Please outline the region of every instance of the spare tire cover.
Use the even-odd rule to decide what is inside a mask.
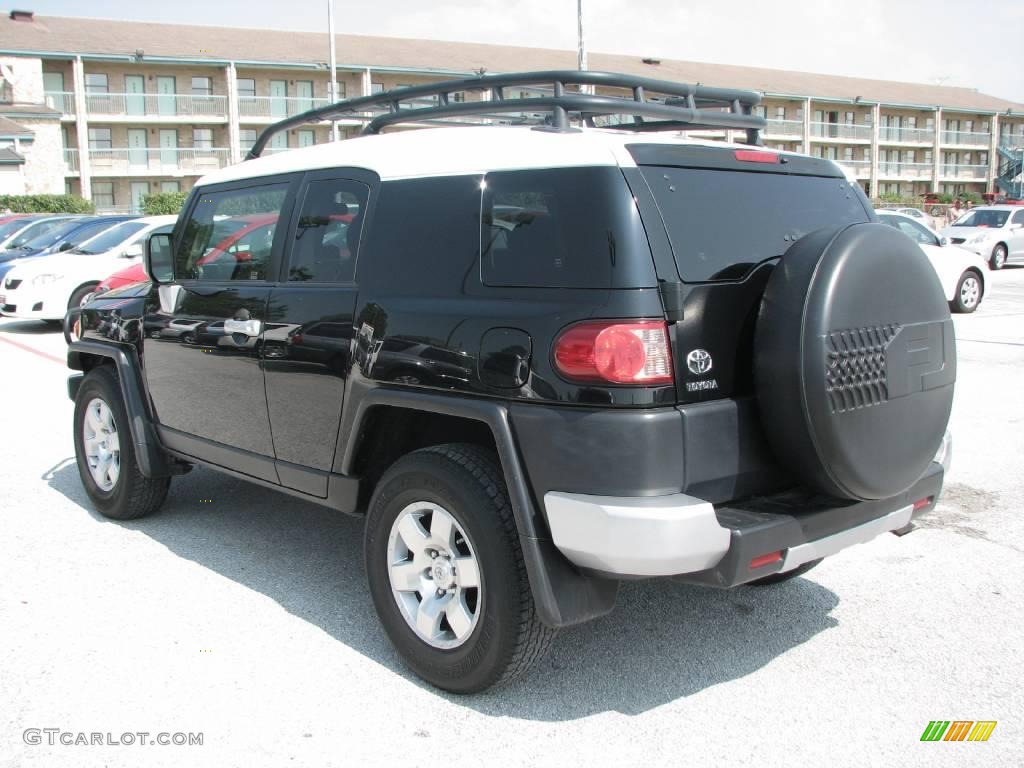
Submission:
[[[949,310],[937,275],[919,246],[898,230],[879,223],[863,223],[809,233],[791,246],[771,275],[761,302],[755,333],[754,360],[755,385],[765,434],[780,462],[796,473],[807,485],[832,496],[858,500],[880,500],[905,492],[921,477],[938,449],[951,412],[956,369],[954,332]]]

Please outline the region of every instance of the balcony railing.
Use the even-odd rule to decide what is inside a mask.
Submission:
[[[44,96],[44,102],[46,106],[57,111],[66,116],[70,116],[75,114],[75,105],[74,94],[70,92],[45,91]]]
[[[317,107],[326,106],[329,101],[325,98],[287,97],[247,97],[239,97],[238,105],[240,118],[256,118],[279,119],[293,116]]]
[[[904,179],[931,178],[934,166],[930,163],[917,163],[893,161],[883,161],[879,163],[879,176],[883,178],[899,178]]]
[[[834,161],[841,166],[854,172],[856,176],[866,176],[870,175],[871,167],[871,162],[867,160],[837,159]]]
[[[811,122],[810,127],[812,137],[821,138],[838,139],[871,141],[872,126],[819,122]]]
[[[75,174],[79,173],[79,153],[78,149],[68,148],[63,149],[63,156],[66,174]]]
[[[944,179],[987,180],[990,170],[988,165],[943,164],[940,168],[940,176]]]
[[[918,128],[887,126],[881,126],[879,130],[879,141],[885,143],[899,143],[934,144],[935,133],[933,129],[927,128]]]
[[[1003,133],[1000,138],[1000,145],[1012,149],[1019,149],[1024,148],[1024,134],[1015,135]]]
[[[137,148],[97,149],[89,148],[89,158],[92,175],[99,176],[161,175],[201,175],[226,166],[230,161],[230,150],[226,148],[201,149],[197,148]]]
[[[952,145],[987,146],[991,143],[991,134],[986,132],[948,131],[942,131],[942,144]]]
[[[802,137],[803,133],[803,121],[797,120],[788,120],[768,119],[765,131],[765,135],[770,136],[795,136]]]
[[[211,95],[120,93],[108,94],[86,94],[86,108],[89,115],[128,117],[222,117],[226,119],[227,111],[226,96]]]

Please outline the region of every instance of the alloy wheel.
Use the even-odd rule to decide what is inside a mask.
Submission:
[[[479,567],[474,548],[463,528],[447,510],[431,502],[422,501],[409,504],[400,512],[391,528],[387,549],[389,577],[393,597],[404,619],[417,636],[432,647],[443,649],[456,648],[468,640],[476,626],[482,612],[483,592]]]

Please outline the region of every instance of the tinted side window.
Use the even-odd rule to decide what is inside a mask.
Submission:
[[[288,184],[280,183],[266,186],[203,193],[192,211],[176,253],[175,264],[175,278],[215,281],[232,280],[267,280],[274,238],[282,208],[286,199]]]
[[[479,282],[477,267],[479,242],[480,176],[446,177],[382,182],[372,221],[364,234],[358,269],[360,282],[372,281],[387,293],[410,295],[453,295],[462,292],[467,281]]]
[[[340,179],[328,179],[311,182],[305,192],[291,250],[288,275],[290,281],[339,282],[352,280],[368,191],[366,186],[355,181]]]
[[[641,223],[628,187],[618,167],[570,168],[490,173],[486,177],[481,231],[482,275],[485,285],[520,287],[612,288],[615,269],[642,261],[650,272],[651,258]],[[643,284],[654,284],[652,273],[647,280]]]
[[[1017,224],[1024,224],[1024,209],[1019,211],[1015,212],[1013,216],[1012,223]]]

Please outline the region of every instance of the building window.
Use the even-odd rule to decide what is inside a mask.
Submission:
[[[240,129],[239,134],[240,149],[247,152],[254,144],[257,138],[257,129]]]
[[[753,108],[753,114],[760,117],[765,118],[766,116],[766,107],[763,105],[758,105]]]
[[[339,101],[346,99],[346,82],[339,81],[335,83],[336,89],[336,99]]]
[[[798,107],[797,110],[796,116],[796,120],[801,121],[803,121],[804,115],[804,111],[803,107]]]
[[[88,128],[88,140],[90,149],[111,149],[112,145],[111,128]]]
[[[208,96],[212,95],[212,78],[208,77],[201,77],[195,76],[191,78],[191,91],[192,95],[201,96]]]
[[[237,80],[237,88],[239,98],[255,98],[256,94],[256,90],[255,79],[249,78],[241,78]]]
[[[851,111],[847,111],[844,116],[846,125],[851,126],[855,124],[855,113]]]
[[[779,106],[775,108],[775,119],[781,121],[786,119],[786,108],[783,106]]]
[[[86,92],[96,94],[106,94],[109,92],[108,83],[108,76],[105,74],[85,74],[85,82]]]
[[[854,147],[844,147],[844,161],[853,161],[854,157]]]
[[[869,111],[864,114],[864,124],[867,126],[873,126],[873,112]]]
[[[196,149],[209,150],[213,148],[213,130],[208,128],[195,128],[193,131],[193,147]]]
[[[377,82],[371,82],[371,95],[379,94],[384,91],[384,87],[383,83]]]
[[[312,130],[299,130],[297,132],[298,148],[312,146],[316,143],[315,138],[315,132]]]
[[[113,182],[94,181],[92,185],[92,199],[97,209],[109,209],[114,207],[115,203]]]
[[[465,94],[462,92],[458,92],[451,94],[451,101],[454,103],[461,103],[465,101]],[[763,111],[762,114],[763,117]]]
[[[933,152],[929,150],[924,152],[924,163],[928,165],[933,165]]]
[[[870,148],[866,147],[863,150],[863,162],[870,162],[871,158],[871,152]]]
[[[160,188],[161,193],[176,193],[180,191],[180,183],[175,180],[170,181],[161,181]]]

